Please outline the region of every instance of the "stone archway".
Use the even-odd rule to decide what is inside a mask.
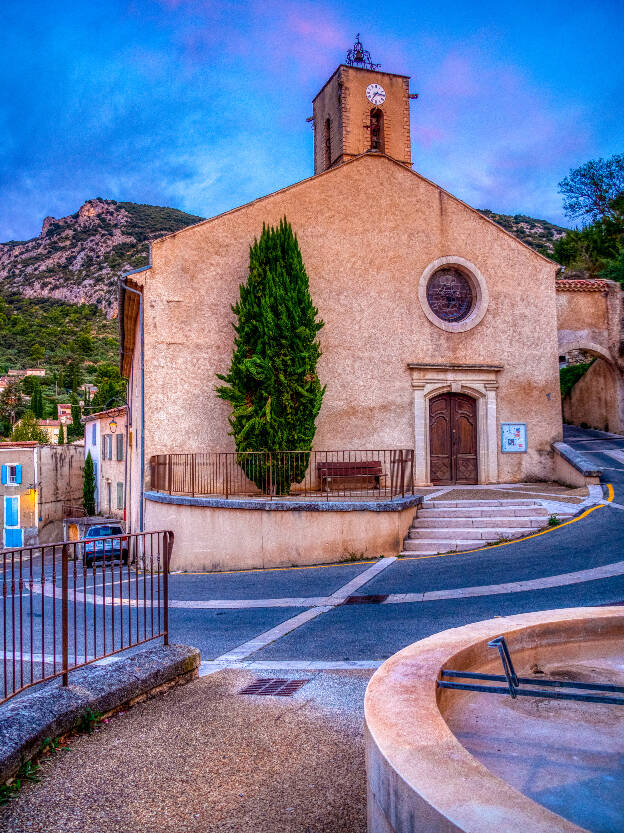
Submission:
[[[624,297],[618,284],[602,280],[564,279],[556,280],[557,299],[558,345],[560,357],[580,350],[597,359],[587,372],[574,386],[571,393],[562,403],[564,419],[572,424],[585,425],[624,434],[624,331],[622,325],[624,318]]]
[[[563,420],[570,424],[618,433],[624,433],[624,377],[621,370],[611,357],[602,350],[594,349],[595,345],[581,342],[567,350],[581,350],[593,357],[594,361],[586,372],[574,385],[571,391],[562,401]]]

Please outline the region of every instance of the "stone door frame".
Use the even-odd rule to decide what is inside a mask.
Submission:
[[[504,366],[490,365],[476,365],[434,364],[408,363],[414,397],[414,447],[415,451],[414,474],[415,485],[430,486],[429,435],[429,400],[443,392],[460,393],[475,398],[477,405],[477,440],[478,484],[498,483],[498,449],[497,404],[498,375]]]

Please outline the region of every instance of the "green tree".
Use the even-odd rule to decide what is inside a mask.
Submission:
[[[42,419],[44,416],[44,407],[42,391],[39,383],[38,382],[33,386],[31,398],[31,410],[38,419]]]
[[[76,397],[72,395],[71,413],[72,417],[72,421],[71,425],[68,425],[67,432],[67,437],[68,441],[77,439],[83,436],[83,427],[81,423],[81,409]]]
[[[59,428],[58,441],[58,445],[64,445],[65,443],[64,428],[62,423],[61,423]]]
[[[98,389],[89,404],[89,413],[94,413],[123,405],[126,403],[126,382],[121,376],[120,371],[118,366],[107,363],[102,363],[97,367],[95,378],[95,383]]]
[[[17,442],[28,441],[35,441],[42,444],[49,444],[50,441],[48,435],[38,426],[35,414],[31,410],[27,410],[24,414],[19,424],[14,427],[10,439]]]
[[[229,373],[217,375],[225,384],[217,388],[218,395],[232,406],[230,424],[238,452],[284,450],[309,452],[316,430],[315,421],[320,409],[325,389],[319,381],[315,368],[321,353],[317,335],[323,324],[310,298],[309,283],[297,239],[285,217],[276,228],[264,226],[260,237],[250,248],[248,281],[240,287],[240,300],[231,308],[237,318],[234,350]],[[279,457],[272,461],[271,480],[278,493],[288,493],[291,484],[300,482],[307,468],[309,454],[298,456],[297,465],[279,464]],[[239,455],[239,462],[260,488],[268,482],[267,472],[260,465],[247,466],[245,457]]]
[[[35,364],[36,367],[40,366],[44,359],[45,355],[45,351],[43,347],[38,344],[34,344],[30,351],[29,358],[31,362]]]
[[[17,380],[14,382],[10,382],[4,390],[0,394],[0,418],[7,422],[12,426],[19,417],[24,411],[22,392],[21,384]]]
[[[95,514],[95,477],[93,461],[89,450],[85,462],[83,474],[83,507],[87,515],[91,516]]]
[[[624,246],[615,258],[607,262],[601,274],[603,278],[624,284]]]
[[[84,332],[79,333],[75,341],[75,347],[77,352],[84,356],[90,356],[93,351],[93,340],[88,332],[82,331]]]
[[[613,210],[611,202],[624,191],[624,154],[616,154],[606,160],[602,158],[590,160],[572,171],[559,183],[559,191],[563,196],[563,205],[566,215],[572,218],[593,222],[612,215]]]

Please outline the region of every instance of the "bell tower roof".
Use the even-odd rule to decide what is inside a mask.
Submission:
[[[364,49],[358,33],[353,47],[347,51],[346,63],[340,64],[313,100],[314,154],[314,174],[320,173],[364,152],[382,152],[411,168],[411,154],[409,100],[415,96],[409,93],[409,76],[381,71],[380,65],[372,62],[370,52]]]

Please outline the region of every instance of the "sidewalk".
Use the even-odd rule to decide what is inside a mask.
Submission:
[[[16,799],[0,809],[0,829],[19,833],[193,833],[265,831],[269,833],[361,833],[366,832],[366,785],[363,736],[363,696],[372,671],[307,673],[289,673],[287,677],[312,679],[291,697],[238,695],[257,676],[249,671],[225,670],[200,679],[135,707],[100,726],[93,735],[72,739],[70,752],[59,752],[44,765],[41,783],[25,785]],[[262,671],[261,677],[278,677],[279,673]]]

